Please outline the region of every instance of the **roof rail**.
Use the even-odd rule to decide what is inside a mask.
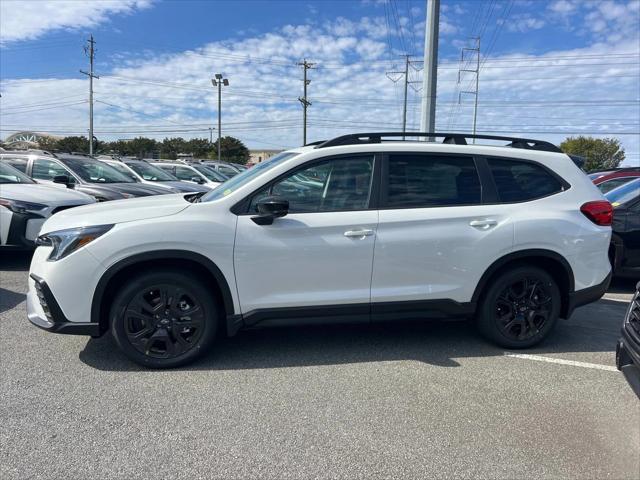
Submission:
[[[443,138],[442,143],[448,144],[467,145],[467,139],[497,140],[511,142],[504,146],[509,147],[544,151],[562,153],[561,149],[550,142],[539,140],[513,137],[475,134],[453,133],[427,132],[376,132],[372,133],[358,133],[340,136],[319,144],[314,148],[324,148],[334,146],[381,143],[383,143],[383,137],[402,137],[403,141],[405,137]]]
[[[321,141],[316,141],[307,143],[303,146],[313,146],[320,145],[328,141],[326,140],[319,140]]]

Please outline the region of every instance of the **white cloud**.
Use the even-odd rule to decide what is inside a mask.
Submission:
[[[0,5],[0,42],[4,43],[35,39],[50,31],[62,29],[72,29],[92,27],[109,20],[110,16],[117,14],[128,14],[140,9],[149,7],[153,0],[51,0],[1,0]]]
[[[160,139],[168,136],[207,137],[216,117],[216,95],[209,81],[213,72],[223,72],[231,82],[223,91],[223,134],[235,135],[251,147],[292,146],[300,144],[302,111],[297,99],[302,93],[302,70],[296,63],[305,57],[316,65],[309,73],[309,140],[315,140],[355,131],[395,130],[401,127],[402,82],[392,83],[384,74],[402,61],[390,54],[386,40],[369,26],[378,24],[379,18],[368,17],[358,20],[339,19],[321,26],[306,24],[284,26],[269,33],[207,44],[197,49],[169,55],[128,54],[115,70],[99,72],[101,78],[96,81],[96,135],[101,139],[131,138],[141,134]],[[612,41],[608,38],[590,42],[583,48],[551,51],[544,55],[531,55],[524,51],[507,55],[492,55],[481,71],[479,131],[546,138],[559,144],[567,136],[554,131],[568,131],[616,137],[615,132],[639,130],[640,118],[637,102],[638,80],[637,57],[640,47],[635,37]],[[85,134],[87,128],[86,79],[45,79],[17,80],[3,79],[0,109],[0,132],[4,138],[14,130],[33,130],[64,134]],[[464,105],[457,106],[457,62],[442,64],[438,74],[438,130],[470,130],[472,114],[471,100],[463,100]],[[411,129],[419,125],[420,97],[410,88],[408,120]],[[620,136],[628,152],[640,153],[639,135]],[[630,100],[625,105],[606,104],[615,99]],[[421,73],[412,71],[410,80],[420,80]],[[42,105],[54,98],[65,104]],[[463,77],[462,90],[473,77]],[[600,99],[604,105],[583,103]]]
[[[512,15],[506,25],[508,30],[512,32],[517,32],[524,33],[532,30],[536,30],[544,27],[546,23],[542,18],[535,17],[529,14],[523,13],[524,14]]]
[[[556,0],[550,4],[548,8],[553,12],[557,14],[564,15],[568,14],[572,12],[576,9],[576,3],[566,0]]]

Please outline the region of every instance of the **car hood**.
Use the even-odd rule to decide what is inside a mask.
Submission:
[[[42,227],[41,233],[45,233],[70,228],[109,224],[115,224],[173,215],[178,213],[191,205],[184,197],[184,194],[170,194],[164,195],[97,203],[78,207],[60,212],[48,219]]]
[[[28,184],[0,184],[0,197],[13,200],[52,205],[79,204],[93,203],[94,199],[86,194],[76,191],[52,186],[37,184]]]
[[[168,194],[170,192],[165,188],[158,186],[140,183],[135,183],[111,183],[103,185],[97,183],[87,184],[93,187],[98,187],[111,190],[120,193],[124,193],[138,197],[143,196]]]

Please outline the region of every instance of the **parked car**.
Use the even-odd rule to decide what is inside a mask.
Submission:
[[[141,160],[123,159],[125,160],[103,160],[121,172],[129,175],[137,181],[143,183],[163,187],[173,193],[204,193],[211,189],[203,185],[197,185],[190,182],[183,182],[164,170]]]
[[[593,181],[604,194],[636,178],[640,178],[640,167],[632,167],[630,168],[624,168],[613,171],[594,179]]]
[[[200,160],[200,162],[210,168],[223,175],[227,178],[231,178],[242,172],[242,170],[235,166],[226,162],[222,162],[206,160]]]
[[[176,177],[180,180],[206,186],[210,188],[215,188],[226,181],[227,178],[201,164],[190,164],[179,162],[164,162],[155,162],[151,164],[156,166]]]
[[[31,152],[0,152],[0,160],[11,165],[41,183],[53,185],[62,188],[74,189],[92,196],[98,201],[104,201],[170,193],[164,188],[152,185],[143,185],[122,174],[105,163],[87,156],[75,154],[47,154]]]
[[[617,367],[624,375],[636,394],[640,397],[640,281],[636,286],[636,290],[626,313],[623,323],[621,337],[617,345],[616,352],[616,363]]]
[[[640,178],[631,181],[609,192],[605,196],[614,207],[611,245],[609,254],[615,275],[636,278],[640,279]]]
[[[28,247],[33,248],[41,227],[45,220],[52,215],[66,209],[95,202],[93,198],[85,194],[71,190],[65,190],[45,185],[40,185],[20,171],[0,161],[0,246]]]
[[[576,307],[599,299],[609,286],[611,271],[608,255],[612,207],[588,178],[561,149],[545,141],[476,135],[448,134],[443,143],[416,141],[383,141],[403,134],[351,134],[318,144],[285,151],[240,174],[201,197],[164,196],[83,208],[79,215],[58,214],[44,224],[31,265],[27,309],[30,322],[49,331],[99,336],[110,330],[118,346],[131,360],[153,368],[183,366],[206,351],[219,333],[233,335],[243,327],[344,321],[371,322],[439,318],[475,318],[481,334],[503,348],[528,348],[547,338],[560,318],[568,318]],[[508,141],[510,146],[469,145],[468,138]]]

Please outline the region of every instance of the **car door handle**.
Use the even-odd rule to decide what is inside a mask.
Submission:
[[[353,238],[364,238],[364,237],[373,235],[374,231],[370,229],[360,229],[358,230],[349,230],[344,232],[344,236],[346,237]]]
[[[496,220],[490,219],[476,219],[478,220],[473,220],[469,222],[469,225],[473,227],[481,230],[485,230],[489,229],[494,226],[496,226],[498,222]]]

